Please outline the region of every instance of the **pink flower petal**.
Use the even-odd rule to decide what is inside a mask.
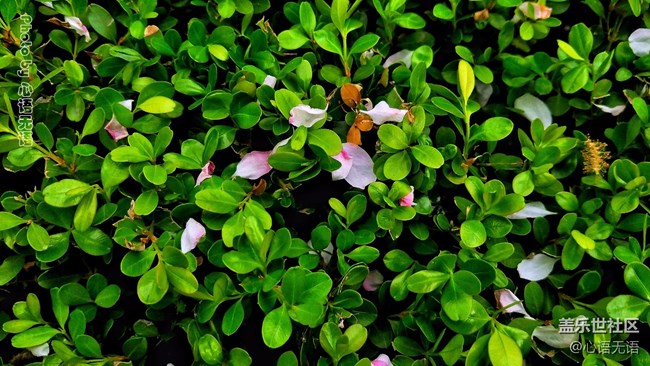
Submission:
[[[371,362],[371,365],[374,366],[392,366],[392,364],[390,358],[385,354],[380,354],[376,359]]]
[[[297,127],[304,126],[308,128],[325,118],[326,114],[327,107],[324,109],[319,109],[310,107],[309,105],[301,104],[291,109],[290,114],[289,123]]]
[[[400,206],[405,206],[410,207],[414,205],[413,200],[414,202],[414,188],[415,187],[411,186],[411,191],[405,196],[400,199]]]
[[[384,278],[382,274],[378,271],[374,270],[369,272],[369,273],[365,279],[362,286],[367,291],[376,291],[380,286],[383,282]]]
[[[272,152],[273,151],[252,151],[244,156],[237,166],[234,176],[237,176],[248,179],[257,179],[271,171],[272,167],[268,163],[268,159]]]
[[[338,169],[332,172],[332,180],[334,181],[344,179],[348,176],[351,168],[352,168],[353,160],[351,156],[343,149],[340,153],[333,157],[336,160],[340,162],[342,166]]]
[[[213,162],[210,161],[203,167],[201,172],[197,178],[195,186],[197,186],[206,179],[210,178],[215,169],[215,166]]]
[[[89,32],[85,25],[83,24],[79,18],[75,17],[64,17],[65,22],[68,23],[69,27],[74,30],[75,30],[77,34],[85,37],[85,41],[88,42],[92,39],[91,38]]]
[[[113,117],[107,124],[104,128],[111,136],[114,140],[115,141],[117,141],[128,136],[129,134],[126,128],[122,125]]]
[[[200,240],[206,235],[206,230],[203,225],[198,222],[191,217],[187,222],[183,233],[181,237],[181,250],[183,253],[187,253],[195,248]]]
[[[401,122],[405,116],[408,111],[404,109],[391,108],[385,101],[380,101],[372,110],[359,112],[369,115],[372,119],[374,124],[380,125],[388,121],[397,122]]]
[[[498,308],[502,308],[506,307],[510,304],[521,301],[518,297],[508,289],[499,289],[494,292],[497,303]],[[521,303],[508,307],[505,311],[505,313],[519,313],[525,315],[526,318],[532,318],[526,311],[522,304]]]
[[[343,148],[352,159],[352,166],[348,174],[345,179],[351,186],[362,189],[371,183],[376,181],[377,178],[373,170],[374,164],[372,159],[364,149],[357,145],[349,143],[343,143]]]

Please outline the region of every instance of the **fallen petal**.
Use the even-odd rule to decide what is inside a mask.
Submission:
[[[127,130],[124,126],[119,123],[114,116],[107,124],[104,128],[111,136],[115,141],[117,141],[128,136],[129,134]]]
[[[415,187],[411,186],[411,191],[405,196],[400,199],[400,206],[405,206],[410,207],[414,205],[413,201],[414,199],[414,188]]]
[[[411,58],[414,52],[415,51],[404,49],[388,57],[385,61],[383,65],[384,68],[387,68],[397,63],[403,63],[407,68],[411,68]]]
[[[376,359],[371,362],[371,366],[392,366],[392,364],[390,358],[385,354],[380,354]]]
[[[532,95],[527,93],[516,99],[514,103],[514,107],[522,112],[525,118],[532,122],[539,118],[542,122],[545,128],[551,125],[553,120],[550,109],[548,107],[542,100]]]
[[[532,318],[526,311],[524,307],[521,303],[508,307],[508,305],[522,301],[513,293],[508,289],[499,289],[494,292],[497,303],[497,308],[506,308],[504,312],[507,313],[517,313],[525,315],[526,318]]]
[[[629,45],[635,55],[639,57],[642,57],[650,54],[650,29],[646,28],[639,28],[630,35],[628,39]]]
[[[197,178],[195,186],[197,186],[202,182],[207,179],[210,178],[215,169],[215,166],[213,162],[209,161],[202,169],[201,172]]]
[[[351,186],[362,189],[371,183],[376,181],[377,178],[373,171],[374,165],[372,159],[364,149],[359,146],[349,143],[343,143],[343,148],[352,159],[352,166],[348,174],[345,179]]]
[[[619,115],[626,109],[626,105],[620,105],[613,107],[609,107],[605,105],[595,104],[593,105],[597,107],[605,113],[608,113],[614,116],[618,116]]]
[[[32,354],[35,357],[45,357],[49,355],[50,351],[50,347],[48,343],[44,343],[44,344],[37,346],[29,348],[28,349]]]
[[[276,82],[277,82],[277,78],[273,76],[269,75],[267,75],[264,80],[263,85],[267,85],[271,87],[271,88],[275,88]]]
[[[247,179],[257,179],[271,171],[272,167],[268,163],[268,159],[272,152],[273,151],[252,151],[244,156],[237,166],[234,176],[238,176]]]
[[[183,253],[187,253],[195,248],[200,240],[206,235],[206,230],[203,225],[198,222],[191,217],[187,222],[183,233],[181,237],[181,250]]]
[[[74,30],[75,30],[77,34],[85,37],[85,42],[89,42],[91,38],[89,32],[87,28],[81,21],[78,17],[64,17],[65,22],[68,23],[69,27]]]
[[[374,124],[380,125],[388,121],[397,122],[401,122],[408,111],[404,109],[391,108],[386,101],[381,101],[372,109],[368,111],[359,111],[362,113],[369,115],[372,119]]]
[[[367,291],[376,291],[380,286],[383,282],[384,278],[382,274],[378,271],[374,270],[369,272],[369,273],[365,279],[362,286]]]
[[[560,258],[553,258],[547,255],[541,253],[535,255],[530,259],[524,259],[518,264],[517,269],[521,278],[531,281],[539,281],[545,279],[553,270],[554,265]]]
[[[323,109],[313,108],[308,105],[301,104],[291,109],[290,114],[289,123],[294,126],[298,127],[300,126],[304,126],[308,128],[325,118],[327,108]]]
[[[528,202],[523,209],[510,215],[506,216],[509,219],[524,219],[542,217],[549,215],[553,215],[558,213],[546,210],[544,204],[540,202]]]

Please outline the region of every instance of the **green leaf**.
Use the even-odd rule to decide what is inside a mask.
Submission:
[[[516,342],[507,335],[499,331],[493,331],[489,339],[488,346],[488,352],[490,360],[494,366],[508,366],[521,365],[523,362],[523,357],[520,349]]]
[[[396,24],[403,28],[410,29],[420,29],[426,27],[426,22],[424,18],[417,14],[413,13],[406,13],[402,14],[393,19]]]
[[[76,61],[70,60],[66,60],[63,65],[65,73],[72,86],[76,88],[80,87],[82,83],[84,78],[84,74],[82,69],[80,65]]]
[[[626,284],[631,291],[640,297],[650,301],[650,269],[644,264],[639,262],[635,262],[627,265],[624,272],[624,279]]]
[[[165,264],[165,269],[167,273],[167,277],[170,284],[178,291],[184,294],[191,294],[197,291],[199,286],[198,281],[194,275],[187,269]]]
[[[145,273],[148,269],[149,270],[153,262],[156,257],[156,252],[152,250],[146,250],[141,252],[133,251],[129,251],[123,258],[120,265],[120,268],[123,274],[127,276],[134,277],[138,277]]]
[[[77,208],[74,215],[74,226],[76,230],[81,231],[85,231],[91,226],[96,214],[97,210],[97,191],[94,189],[84,195]]]
[[[409,291],[416,293],[428,293],[433,291],[439,287],[446,283],[450,276],[449,274],[441,272],[429,270],[422,270],[411,275],[407,280],[407,287]]]
[[[405,149],[409,146],[409,142],[405,132],[397,126],[390,124],[382,124],[377,133],[379,138],[382,143],[391,148],[397,150],[401,150]]]
[[[5,258],[0,266],[0,287],[6,284],[18,275],[22,269],[26,258],[22,255],[14,255]]]
[[[238,300],[228,308],[223,317],[222,324],[222,330],[225,335],[229,336],[233,334],[238,330],[242,323],[244,319],[244,308],[241,300]]]
[[[561,50],[571,58],[575,60],[581,61],[585,60],[584,59],[571,45],[561,40],[557,40],[558,45]]]
[[[569,94],[573,94],[581,89],[586,85],[589,80],[589,67],[586,65],[580,65],[568,71],[562,78],[561,83],[562,89],[565,93]]]
[[[347,33],[345,26],[345,22],[347,19],[347,10],[349,6],[349,0],[333,0],[332,2],[330,14],[332,22],[341,33]]]
[[[327,129],[310,129],[308,131],[307,142],[312,145],[318,146],[329,156],[334,156],[340,153],[342,149],[342,145],[341,141],[339,137],[334,131]]]
[[[77,205],[82,199],[86,193],[92,189],[92,187],[86,183],[72,179],[64,179],[49,185],[43,190],[44,199],[46,203],[52,206],[61,208],[66,207],[71,207]]]
[[[484,225],[478,220],[467,220],[461,224],[460,233],[461,239],[466,246],[473,248],[477,247],[483,244],[487,239],[487,234]]]
[[[612,299],[606,306],[607,314],[613,318],[638,318],[648,309],[650,309],[650,302],[632,295],[619,295]]]
[[[92,302],[92,300],[87,289],[79,283],[74,282],[63,285],[59,290],[59,297],[62,303],[69,305],[79,305],[86,304]]]
[[[427,145],[419,145],[411,147],[411,151],[416,160],[422,164],[430,168],[437,169],[441,167],[444,163],[444,158],[440,152],[435,148],[431,146]]]
[[[376,45],[380,38],[380,37],[375,34],[371,33],[370,34],[366,34],[361,37],[355,41],[349,51],[350,54],[354,54],[361,53],[365,51],[370,49]]]
[[[221,365],[223,361],[223,350],[221,345],[219,341],[211,334],[204,334],[198,341],[198,350],[202,360],[206,362],[209,365]]]
[[[167,292],[169,288],[169,284],[167,276],[167,273],[163,264],[159,263],[158,265],[145,273],[138,282],[137,287],[137,294],[141,302],[147,305],[152,305],[160,301]]]
[[[290,119],[290,110],[295,107],[301,104],[302,102],[298,96],[293,92],[286,89],[280,89],[275,92],[274,98],[276,102],[278,108],[282,114],[286,119]]]
[[[591,51],[593,47],[593,36],[589,28],[583,23],[580,23],[573,26],[572,27],[569,33],[569,42],[574,51],[575,51],[580,55],[581,59],[588,59]]]
[[[230,106],[233,99],[233,95],[227,92],[220,90],[216,90],[209,93],[204,99],[202,105],[202,113],[203,117],[209,120],[220,120],[228,117],[230,113]]]
[[[24,219],[9,212],[0,212],[0,231],[7,230],[25,223],[28,221]]]
[[[143,168],[143,173],[146,179],[153,184],[158,185],[162,185],[166,183],[167,179],[167,173],[164,167],[160,165],[148,165]]]
[[[120,298],[121,292],[121,288],[114,284],[112,284],[102,289],[97,295],[95,299],[95,303],[100,307],[105,308],[110,308],[114,306]]]
[[[635,210],[639,205],[639,192],[636,190],[631,190],[629,191],[623,191],[618,193],[612,198],[611,205],[613,210],[618,213],[622,214],[631,212]]]
[[[591,238],[584,234],[576,230],[572,230],[571,235],[573,238],[580,246],[581,247],[586,250],[590,250],[595,249],[596,245],[595,241]]]
[[[503,117],[492,117],[479,126],[477,132],[472,133],[471,138],[472,140],[483,141],[498,141],[506,138],[512,132],[514,125],[510,119]]]
[[[218,189],[205,189],[196,194],[195,200],[196,205],[207,211],[221,214],[225,214],[230,212],[237,208],[240,202],[240,201],[225,191]]]
[[[255,259],[248,255],[244,253],[235,251],[230,251],[232,252],[225,253],[222,258],[224,264],[231,270],[236,273],[240,274],[244,274],[249,273],[261,267],[260,263]]]
[[[390,156],[384,165],[384,174],[387,178],[395,181],[399,181],[405,178],[409,173],[411,169],[411,160],[407,151],[402,151],[397,153]]]
[[[99,358],[103,357],[99,343],[92,337],[88,335],[82,334],[75,337],[75,345],[78,351],[83,355],[87,357]]]
[[[117,34],[115,21],[111,15],[107,10],[100,6],[96,4],[89,4],[87,12],[89,23],[95,31],[104,37],[115,43],[117,39]]]
[[[307,159],[301,155],[296,153],[288,152],[279,152],[271,155],[269,158],[268,162],[271,167],[280,171],[289,172],[298,170],[306,165],[312,161]]]
[[[278,41],[281,47],[288,50],[294,50],[299,48],[309,41],[309,39],[300,29],[294,28],[287,30],[283,31],[278,34]],[[307,3],[301,3],[303,4],[310,5]]]
[[[471,66],[468,62],[464,60],[460,60],[458,67],[458,83],[461,95],[464,101],[465,105],[467,105],[469,99],[474,89],[475,83],[475,79],[473,70]]]
[[[164,96],[154,96],[141,103],[138,108],[148,113],[157,114],[168,113],[173,112],[176,104],[172,99]]]
[[[30,245],[34,250],[38,251],[42,251],[48,248],[50,244],[50,238],[48,233],[46,229],[35,223],[29,225],[27,232],[27,239]]]
[[[155,210],[158,205],[159,199],[158,192],[153,189],[141,193],[135,200],[134,211],[137,215],[146,216],[150,214]]]
[[[25,331],[12,337],[11,341],[11,345],[16,348],[29,348],[39,346],[47,342],[52,338],[58,334],[60,334],[60,331],[51,327],[47,326],[42,326],[34,328]]]
[[[273,349],[278,348],[285,344],[290,338],[292,331],[292,327],[291,320],[288,314],[288,310],[283,306],[275,309],[266,315],[262,324],[262,335],[265,345]]]
[[[335,34],[325,29],[321,29],[314,32],[314,37],[318,45],[326,51],[340,55],[342,58],[342,50],[341,45],[339,40]]]
[[[315,14],[310,3],[308,2],[301,2],[299,12],[300,23],[307,35],[312,36],[314,31],[316,27],[316,22],[317,22]]]

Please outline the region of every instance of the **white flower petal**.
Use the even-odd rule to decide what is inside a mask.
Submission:
[[[646,28],[639,28],[630,35],[628,39],[630,47],[635,55],[639,57],[642,57],[650,54],[650,29]]]
[[[525,207],[519,211],[512,214],[505,216],[509,219],[524,219],[542,217],[549,215],[553,215],[558,213],[546,210],[544,204],[540,202],[530,202],[525,205]]]
[[[553,120],[552,117],[551,112],[547,105],[540,99],[532,95],[527,93],[516,99],[514,103],[514,107],[522,112],[525,118],[532,122],[533,121],[538,118],[541,120],[545,128],[551,125]]]
[[[343,143],[343,149],[349,154],[352,159],[352,166],[348,175],[344,178],[351,186],[362,189],[371,183],[375,182],[377,178],[373,171],[374,165],[372,159],[364,149],[357,145],[350,143]]]
[[[202,170],[198,177],[197,177],[195,186],[197,186],[202,182],[207,179],[210,178],[215,169],[215,164],[211,161],[209,161],[202,169]]]
[[[579,333],[560,333],[558,328],[556,328],[552,325],[545,325],[543,326],[539,326],[535,328],[530,338],[537,338],[552,347],[560,349],[569,347],[573,342],[577,342],[579,339]]]
[[[48,343],[47,342],[43,344],[42,345],[29,348],[28,349],[32,354],[35,357],[45,357],[49,355],[50,351],[50,347]]]
[[[620,105],[612,107],[609,107],[605,105],[595,104],[593,105],[601,109],[604,113],[608,113],[614,116],[618,116],[619,115],[626,109],[626,105]]]
[[[91,38],[89,32],[87,28],[81,21],[78,17],[64,17],[65,22],[68,23],[68,24],[71,29],[75,30],[77,34],[85,37],[85,41],[88,42],[92,39]]]
[[[489,99],[493,93],[493,89],[492,85],[483,83],[479,80],[476,80],[476,85],[475,83],[477,94],[478,92],[478,98],[479,104],[482,108],[483,107],[488,103]]]
[[[290,114],[289,123],[294,126],[299,127],[299,126],[312,127],[316,123],[320,121],[325,118],[326,114],[327,107],[324,109],[313,108],[308,105],[302,104],[291,109]]]
[[[187,253],[195,248],[202,237],[203,238],[206,234],[206,230],[203,225],[198,222],[191,217],[187,222],[183,233],[181,237],[181,250],[183,253]]]
[[[503,308],[507,307],[505,310],[505,313],[517,313],[525,315],[526,319],[527,318],[533,319],[526,311],[522,303],[508,307],[511,304],[517,302],[522,301],[513,293],[508,289],[499,289],[494,292],[497,303],[498,308]]]
[[[380,354],[376,359],[371,362],[371,366],[393,366],[393,365],[389,357],[385,354]]]
[[[411,58],[414,52],[415,51],[404,49],[388,57],[385,61],[383,65],[384,68],[387,68],[397,63],[403,63],[407,68],[411,68],[411,62],[412,62]]]
[[[117,103],[125,107],[131,111],[133,110],[133,104],[134,100],[132,99],[127,99],[129,100],[125,100]]]
[[[264,80],[263,84],[266,85],[270,86],[271,88],[275,88],[276,82],[277,82],[277,78],[273,76],[269,75],[267,75]]]
[[[524,259],[518,264],[517,269],[521,278],[531,281],[539,281],[545,279],[551,273],[556,262],[559,261],[559,258],[553,258],[547,255],[541,253],[536,255],[529,259]]]
[[[380,125],[388,121],[397,122],[401,122],[404,118],[408,110],[403,109],[391,108],[386,101],[380,101],[372,110],[359,112],[369,115],[372,119],[374,124]]]
[[[232,176],[238,176],[247,179],[257,179],[271,171],[272,167],[268,163],[268,159],[272,152],[273,151],[252,151],[244,156],[238,164],[235,172]]]
[[[320,251],[321,258],[322,258],[325,265],[328,265],[331,259],[334,248],[332,243],[330,242],[326,248]],[[313,246],[311,240],[307,242],[307,246],[313,250]],[[316,254],[318,253],[314,250],[307,252],[310,254]]]

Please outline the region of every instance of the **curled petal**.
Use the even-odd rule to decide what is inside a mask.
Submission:
[[[557,213],[555,212],[547,211],[543,203],[539,202],[530,202],[525,205],[525,207],[519,211],[512,214],[505,216],[509,219],[524,219],[542,217],[549,215],[553,215]]]
[[[266,85],[270,86],[271,88],[275,88],[276,82],[277,82],[277,78],[273,76],[269,75],[267,75],[264,80],[263,84]]]
[[[382,274],[378,271],[374,270],[369,272],[369,273],[365,279],[362,286],[367,291],[376,291],[383,282],[384,278]]]
[[[48,343],[47,342],[41,345],[29,348],[28,349],[32,354],[35,357],[45,357],[49,355],[50,351],[50,347]]]
[[[388,121],[397,122],[401,122],[405,116],[408,111],[404,109],[391,108],[385,101],[380,101],[372,110],[359,112],[369,115],[372,119],[374,124],[380,125]]]
[[[127,130],[124,126],[119,123],[114,116],[107,124],[104,128],[111,136],[115,141],[117,141],[128,136],[129,134]]]
[[[313,108],[308,105],[302,104],[291,109],[290,114],[289,123],[294,126],[298,127],[300,126],[304,126],[308,128],[312,126],[319,121],[325,118],[327,108],[323,109]]]
[[[626,105],[620,105],[612,107],[609,107],[605,105],[595,104],[594,105],[605,113],[609,113],[613,116],[617,116],[621,114],[626,108]]]
[[[535,2],[524,2],[518,7],[525,16],[531,19],[536,20],[540,20],[547,19],[551,16],[552,12],[552,8],[550,8]]]
[[[516,99],[514,103],[514,107],[519,110],[520,110],[524,117],[532,122],[536,119],[540,119],[545,127],[546,128],[552,124],[553,119],[549,107],[540,99],[532,95],[527,93]]]
[[[349,153],[343,149],[340,153],[333,157],[333,158],[341,163],[341,167],[338,169],[332,172],[332,180],[336,181],[337,180],[345,179],[349,174],[352,167],[353,160]]]
[[[234,176],[237,176],[248,179],[257,179],[270,172],[273,168],[268,164],[268,159],[272,151],[252,151],[244,156],[237,166]]]
[[[195,248],[200,240],[206,235],[206,230],[202,224],[191,218],[187,222],[183,233],[181,237],[181,250],[183,253],[187,253]]]
[[[517,313],[525,315],[526,318],[532,318],[526,311],[521,303],[508,307],[511,304],[517,302],[522,301],[508,289],[499,289],[494,292],[497,303],[498,308],[502,308],[507,307],[504,313]]]
[[[415,51],[404,49],[388,57],[385,61],[383,65],[384,68],[387,68],[397,63],[403,63],[407,68],[411,68],[411,58],[414,52]]]
[[[65,17],[64,19],[71,29],[75,30],[77,34],[85,37],[85,41],[88,42],[92,39],[91,38],[89,32],[86,26],[82,23],[80,19],[76,17]]]
[[[215,169],[215,166],[213,162],[209,161],[202,169],[201,172],[197,178],[195,186],[197,186],[202,182],[207,179],[210,178]]]
[[[635,55],[639,57],[642,57],[650,54],[650,29],[646,28],[639,28],[630,35],[628,39],[630,47]]]
[[[411,186],[411,191],[405,196],[400,199],[400,206],[405,206],[410,207],[414,205],[413,200],[414,202],[414,188],[415,187]]]
[[[374,164],[372,159],[364,149],[357,145],[350,143],[343,143],[343,149],[341,153],[333,158],[340,161],[343,166],[337,170],[333,172],[333,180],[345,179],[352,187],[363,189],[369,184],[376,181],[377,178],[373,171]]]
[[[392,366],[392,364],[390,358],[385,354],[380,354],[376,359],[371,362],[371,366]]]
[[[274,147],[271,152],[271,153],[275,153],[280,147],[284,146],[290,141],[291,137],[290,137],[288,138],[287,138],[278,142]]]
[[[539,281],[546,278],[552,271],[555,264],[560,258],[553,258],[542,253],[534,255],[531,259],[525,259],[520,262],[517,267],[517,271],[519,272],[520,278],[532,281]]]
[[[123,106],[131,111],[133,110],[133,104],[134,100],[132,99],[128,99],[117,103]]]

